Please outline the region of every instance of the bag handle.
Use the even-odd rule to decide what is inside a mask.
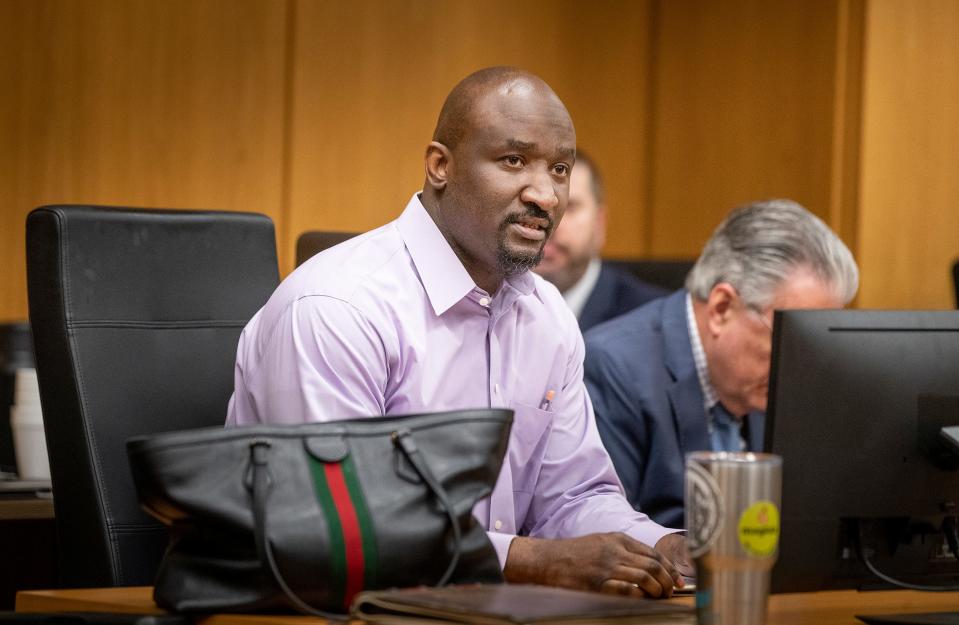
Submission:
[[[436,586],[445,586],[451,577],[459,561],[462,548],[462,536],[461,529],[457,520],[453,505],[441,483],[436,479],[412,438],[412,432],[407,428],[391,433],[391,440],[399,447],[442,506],[450,522],[453,534],[453,556],[446,570]]]
[[[345,622],[344,615],[327,612],[313,607],[301,599],[288,585],[277,567],[271,546],[267,537],[267,520],[266,505],[272,482],[268,467],[269,461],[268,455],[271,443],[264,439],[255,439],[250,442],[252,477],[252,508],[254,523],[254,534],[256,549],[261,563],[266,563],[274,581],[299,611],[328,619],[337,622]]]
[[[300,598],[286,582],[278,567],[268,538],[267,519],[267,501],[272,482],[268,467],[270,443],[267,439],[255,439],[250,442],[252,477],[252,500],[255,544],[260,560],[266,564],[275,582],[295,607],[305,613],[340,622],[344,621],[344,615],[327,612],[313,607]],[[391,433],[391,440],[401,451],[439,502],[451,524],[453,535],[453,556],[437,586],[443,586],[447,584],[459,561],[462,548],[462,533],[451,500],[440,482],[436,479],[412,438],[412,432],[407,428]]]

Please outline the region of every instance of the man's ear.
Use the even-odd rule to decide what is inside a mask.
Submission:
[[[436,141],[431,141],[426,149],[425,162],[426,176],[427,184],[436,191],[440,191],[445,188],[448,178],[449,170],[452,158],[452,154],[448,147],[441,143]]]
[[[714,337],[719,335],[724,327],[729,323],[734,313],[734,304],[739,295],[734,287],[728,283],[722,282],[715,285],[710,292],[706,305],[707,319],[707,327],[710,333]]]

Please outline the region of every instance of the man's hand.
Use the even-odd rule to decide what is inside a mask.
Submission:
[[[688,550],[685,535],[681,533],[674,533],[662,537],[655,545],[655,550],[667,558],[684,577],[695,578],[695,568]]]
[[[534,583],[580,590],[590,590],[623,595],[658,597],[670,597],[675,585],[682,586],[681,574],[665,556],[644,544],[622,533],[604,533],[569,539],[541,539],[518,537],[512,541],[504,569],[506,580],[515,583]]]

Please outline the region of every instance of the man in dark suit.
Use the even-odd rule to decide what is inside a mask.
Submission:
[[[607,215],[603,179],[594,161],[579,149],[570,180],[568,208],[562,220],[545,246],[543,259],[534,270],[555,285],[577,317],[581,331],[585,332],[595,325],[631,310],[649,301],[667,294],[667,290],[641,281],[630,274],[601,261],[599,255],[605,242]]]
[[[761,450],[768,388],[773,310],[791,308],[841,308],[853,298],[858,286],[858,270],[850,251],[822,221],[791,200],[776,200],[752,203],[732,212],[713,234],[686,280],[686,288],[598,326],[586,334],[585,378],[601,435],[632,504],[659,523],[678,528],[684,524],[684,464],[687,453],[702,450],[730,451]]]

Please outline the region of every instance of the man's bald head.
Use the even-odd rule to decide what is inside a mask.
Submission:
[[[441,110],[433,136],[433,140],[443,144],[453,151],[468,134],[475,122],[473,112],[477,104],[486,96],[493,93],[528,92],[544,95],[553,100],[565,110],[565,106],[547,83],[537,76],[519,68],[504,66],[496,66],[479,70],[468,76],[456,85],[447,97]]]
[[[495,67],[475,72],[456,85],[449,95],[440,114],[433,140],[427,147],[425,157],[426,178],[420,200],[478,287],[494,294],[504,278],[525,272],[540,260],[546,239],[560,220],[568,202],[569,175],[575,159],[575,129],[566,107],[542,79],[517,68]]]

